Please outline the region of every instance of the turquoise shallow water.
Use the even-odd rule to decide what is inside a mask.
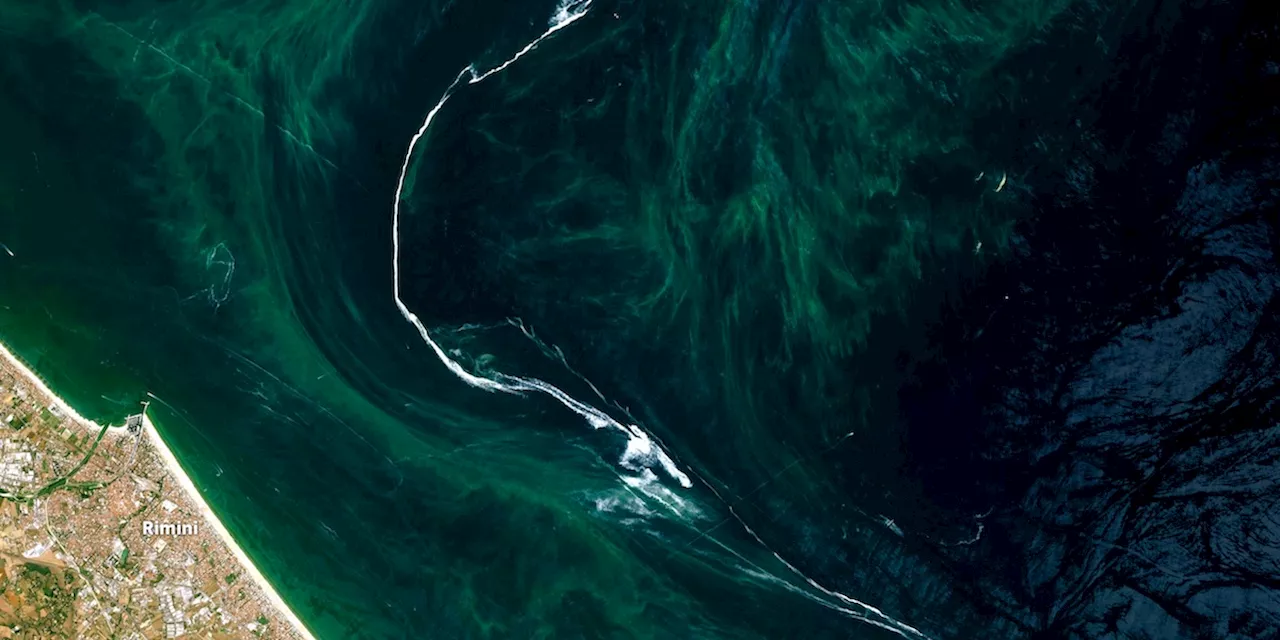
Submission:
[[[1051,208],[1045,203],[1120,165],[1109,161],[1116,77],[1172,54],[1152,33],[1174,33],[1191,18],[1155,2],[1101,6],[1083,0],[854,2],[470,2],[179,0],[0,2],[0,243],[0,334],[84,415],[114,421],[150,398],[152,416],[227,525],[320,638],[735,638],[1030,637],[1038,601],[980,583],[982,557],[949,556],[992,511],[961,437],[936,424],[967,420],[981,393],[938,409],[925,432],[957,447],[921,453],[905,388],[922,383],[911,365],[937,356],[941,321],[983,317],[962,340],[974,340],[1007,304],[980,284],[1026,246],[1022,230]],[[945,489],[920,467],[920,454],[976,474]]]

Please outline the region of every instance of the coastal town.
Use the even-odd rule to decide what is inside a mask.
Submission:
[[[176,464],[157,436],[148,437],[147,429],[154,429],[141,412],[115,427],[101,427],[81,419],[55,398],[15,360],[0,357],[0,639],[151,640],[163,638],[272,639],[311,638],[251,565],[216,529],[221,528]]]

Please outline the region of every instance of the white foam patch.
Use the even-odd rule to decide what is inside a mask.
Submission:
[[[701,509],[692,501],[683,497],[665,485],[651,469],[643,468],[634,475],[620,475],[622,487],[588,497],[597,513],[610,515],[611,519],[627,526],[644,524],[657,517],[672,518],[685,523],[690,523],[707,518]]]

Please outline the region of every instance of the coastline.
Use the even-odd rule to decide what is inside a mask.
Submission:
[[[204,520],[217,534],[219,538],[262,593],[297,635],[307,640],[317,640],[315,636],[287,604],[242,548],[209,505],[161,436],[143,408],[142,417],[142,429],[147,439],[163,462],[167,472],[175,478],[185,496],[195,504]],[[15,355],[4,342],[0,339],[0,355],[30,383],[52,400],[55,405],[72,421],[85,428],[97,431],[102,429],[102,425],[81,415],[64,400],[50,389],[40,376]],[[125,430],[124,426],[108,427],[112,430]]]

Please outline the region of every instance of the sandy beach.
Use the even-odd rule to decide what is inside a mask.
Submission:
[[[198,509],[204,520],[215,532],[238,562],[241,568],[252,580],[296,634],[307,640],[315,640],[315,636],[292,610],[251,560],[210,507],[144,411],[142,423],[144,435],[162,460],[169,474],[176,479],[183,493]],[[0,352],[8,363],[23,375],[27,381],[48,397],[72,421],[88,431],[95,432],[103,428],[99,423],[85,418],[49,388],[39,376],[11,352],[5,344],[0,341]],[[122,426],[111,429],[126,429]]]

